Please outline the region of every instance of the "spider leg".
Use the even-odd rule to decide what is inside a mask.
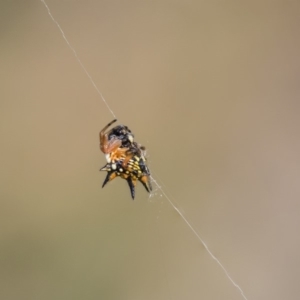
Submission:
[[[108,138],[106,133],[105,132],[113,123],[117,121],[117,119],[115,119],[109,123],[99,132],[100,148],[103,153],[107,153],[111,152],[110,149],[116,150],[121,144],[116,143],[115,140],[108,141]]]
[[[114,123],[118,120],[116,119],[114,119],[114,120],[107,124],[99,133],[99,137],[100,143],[101,143],[105,135],[105,131]]]
[[[114,138],[110,140],[108,140],[106,134],[103,138],[102,142],[100,142],[100,148],[103,153],[107,154],[112,152],[116,150],[122,145],[122,141],[116,138]]]
[[[117,121],[117,119],[112,120],[110,123],[109,123],[100,131],[100,135],[105,133],[105,132],[111,125]]]
[[[109,153],[109,157],[111,161],[117,161],[121,160],[126,159],[126,153],[128,149],[129,148],[117,148],[116,151],[114,149],[113,151]]]

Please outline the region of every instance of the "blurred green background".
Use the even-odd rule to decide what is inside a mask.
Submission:
[[[210,249],[221,261],[249,299],[296,299],[300,293],[299,180],[300,76],[299,1],[103,1],[47,0],[50,9],[119,120],[133,131],[137,140],[148,148],[151,173],[193,225]],[[82,70],[41,1],[0,1],[1,75],[0,104],[0,208],[0,300],[96,299],[117,300],[243,299],[238,290],[232,285],[195,236],[157,188],[150,199],[141,184],[137,187],[136,199],[132,202],[126,181],[118,179],[101,188],[106,173],[97,171],[105,164],[104,155],[99,151],[98,133],[113,117]]]

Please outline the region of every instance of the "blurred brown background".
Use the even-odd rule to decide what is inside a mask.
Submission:
[[[299,180],[299,136],[300,76],[299,1],[95,1],[68,1],[48,0],[47,4],[121,123],[128,125],[134,132],[137,140],[148,148],[150,170],[169,196],[180,208],[212,251],[221,261],[249,299],[297,299],[300,293]],[[98,171],[106,162],[98,146],[98,132],[113,118],[76,60],[41,1],[0,1],[1,68],[0,111],[1,160],[0,187],[0,300],[92,299],[118,300],[243,299],[238,290],[232,285],[195,236],[157,188],[150,199],[140,183],[135,201],[131,200],[127,183],[119,178],[101,189],[105,174]]]

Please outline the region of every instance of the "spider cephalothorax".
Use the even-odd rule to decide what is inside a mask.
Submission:
[[[118,125],[110,130],[108,134],[108,140],[110,140],[116,138],[122,142],[120,147],[126,147],[124,148],[130,147],[133,142],[134,136],[131,132],[131,130],[126,126],[122,125]]]
[[[132,198],[134,199],[135,193],[135,187],[138,179],[142,183],[146,190],[150,193],[152,189],[150,178],[150,173],[146,163],[145,152],[145,148],[133,140],[134,136],[128,127],[123,125],[119,125],[106,132],[105,131],[117,120],[113,120],[99,133],[100,141],[100,149],[106,155],[107,164],[102,168],[100,170],[108,172],[102,187],[108,182],[119,176],[127,181],[130,188]]]

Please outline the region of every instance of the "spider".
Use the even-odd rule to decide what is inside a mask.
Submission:
[[[99,170],[108,172],[102,186],[103,187],[110,181],[119,176],[127,181],[131,194],[133,200],[135,196],[135,187],[138,179],[142,183],[146,190],[150,193],[152,189],[150,178],[150,172],[146,164],[145,151],[145,147],[134,141],[134,136],[128,127],[123,125],[119,125],[106,132],[107,129],[117,120],[115,119],[105,126],[99,133],[100,143],[100,149],[106,155],[107,164]]]

